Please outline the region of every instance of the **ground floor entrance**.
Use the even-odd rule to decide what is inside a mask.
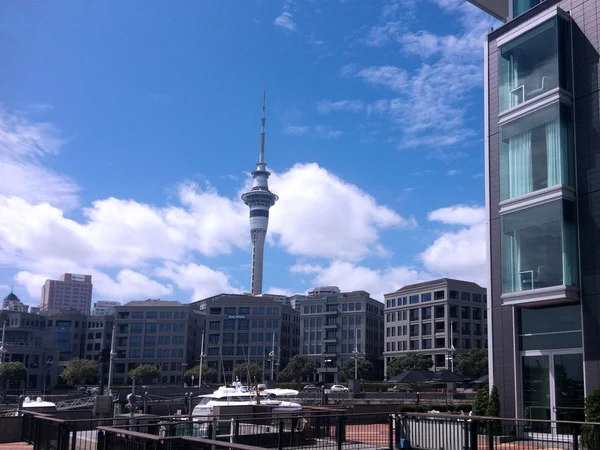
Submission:
[[[566,421],[585,421],[584,406],[585,401],[583,367],[583,354],[580,348],[576,350],[530,350],[521,353],[522,392],[523,412],[525,419],[532,419]],[[526,425],[532,432],[550,433],[557,435],[565,435],[570,433],[568,425],[558,424],[553,425],[548,422],[530,422]]]

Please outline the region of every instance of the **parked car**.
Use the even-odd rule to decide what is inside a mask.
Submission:
[[[388,388],[388,392],[395,392],[399,393],[401,392],[406,393],[410,393],[412,392],[412,388],[402,385],[397,385],[391,388]]]
[[[349,392],[348,388],[342,385],[332,385],[329,390],[333,393],[338,392]]]
[[[320,391],[321,389],[321,388],[313,384],[309,384],[304,387],[304,391],[309,392],[313,392]]]

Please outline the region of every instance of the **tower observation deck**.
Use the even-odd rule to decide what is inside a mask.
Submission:
[[[252,172],[253,180],[253,186],[251,190],[240,196],[249,209],[250,232],[252,243],[251,291],[253,295],[262,295],[264,250],[264,245],[268,226],[269,216],[269,209],[278,200],[278,196],[269,190],[268,184],[268,180],[270,173],[267,169],[267,165],[264,160],[265,126],[266,119],[265,115],[266,101],[266,96],[264,96],[262,109],[259,160],[256,164],[256,170]]]

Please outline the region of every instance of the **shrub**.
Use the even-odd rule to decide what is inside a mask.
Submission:
[[[473,415],[478,416],[485,416],[487,412],[489,400],[489,394],[487,388],[481,388],[477,391],[473,406]]]
[[[489,396],[489,399],[485,416],[492,417],[500,417],[500,401],[498,388],[494,385]],[[503,429],[501,420],[490,420],[488,424],[488,431],[493,435],[498,436],[502,434]]]
[[[596,389],[588,395],[585,401],[585,422],[600,422],[600,389]],[[589,449],[596,449],[600,448],[600,426],[596,425],[584,425],[582,428],[582,436],[581,438],[583,446]]]

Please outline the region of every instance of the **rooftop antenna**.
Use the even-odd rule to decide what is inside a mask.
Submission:
[[[266,119],[265,115],[266,105],[266,90],[264,90],[263,93],[262,118],[261,116],[261,131],[260,150],[260,154],[259,163],[264,163],[264,156],[265,134],[265,125]]]

